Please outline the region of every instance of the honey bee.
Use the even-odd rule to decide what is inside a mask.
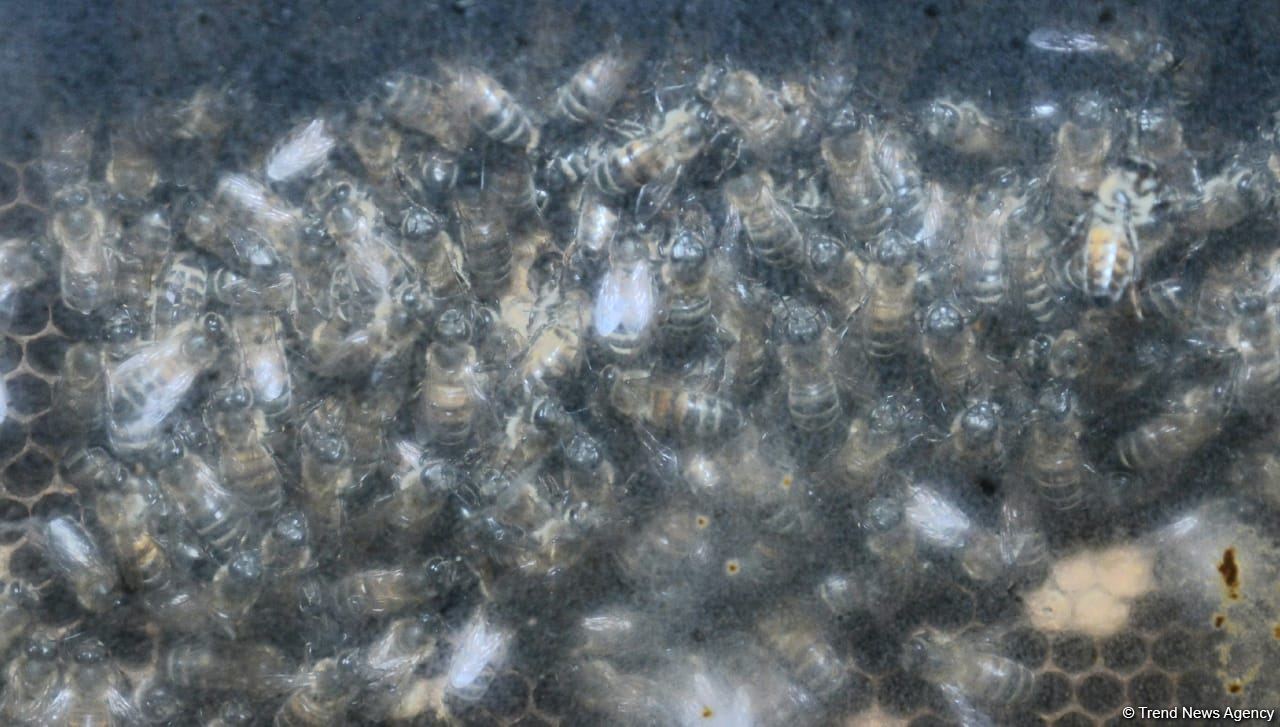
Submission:
[[[203,544],[224,561],[240,550],[253,535],[255,525],[252,512],[246,504],[226,490],[214,469],[197,453],[186,450],[180,442],[174,440],[168,442],[155,456],[159,481],[167,498],[176,504]]]
[[[139,141],[126,132],[115,131],[110,137],[110,153],[104,173],[104,177],[109,197],[124,208],[135,207],[146,201],[160,181],[159,169],[155,158]]]
[[[460,239],[464,256],[464,268],[470,284],[480,295],[488,297],[497,296],[507,285],[511,274],[513,251],[511,234],[504,215],[495,214],[495,209],[474,198],[460,197],[455,201],[455,208],[459,221]]]
[[[986,311],[993,311],[1004,304],[1010,283],[1007,228],[1011,215],[1025,204],[1026,194],[1021,178],[1015,171],[1006,167],[992,171],[987,182],[978,185],[968,203],[969,220],[960,243],[958,273],[961,277],[961,287],[972,301]]]
[[[915,309],[914,296],[918,271],[905,238],[891,233],[880,239],[874,253],[874,259],[866,265],[867,303],[858,310],[855,322],[871,356],[880,359],[890,358],[904,350],[910,321]]]
[[[490,139],[531,152],[539,145],[540,132],[527,112],[498,81],[477,68],[445,66],[441,68],[442,74],[446,79],[447,99],[463,110],[472,125]]]
[[[1053,386],[1042,393],[1026,430],[1026,438],[1023,448],[1023,469],[1026,477],[1040,497],[1056,509],[1065,510],[1075,509],[1083,503],[1085,485],[1090,479],[1091,473],[1080,444],[1081,426],[1079,419],[1079,405],[1073,392],[1064,386]]]
[[[1054,264],[1056,255],[1048,235],[1041,221],[1015,211],[1008,222],[1006,247],[1013,300],[1041,330],[1053,329],[1065,313],[1058,266]]]
[[[447,497],[457,489],[461,476],[457,469],[445,461],[427,457],[417,445],[406,440],[393,443],[391,450],[396,453],[396,463],[389,476],[392,490],[369,507],[367,520],[395,542],[411,542],[427,530],[444,508]]]
[[[1133,160],[1108,172],[1098,187],[1095,201],[1089,213],[1080,250],[1068,269],[1072,279],[1086,295],[1095,300],[1114,303],[1128,291],[1139,278],[1141,262],[1152,258],[1159,249],[1143,248],[1137,230],[1152,221],[1159,188],[1154,168],[1144,162]]]
[[[409,198],[414,204],[441,207],[447,202],[447,197],[456,188],[460,174],[460,161],[458,152],[439,145],[408,153],[403,153],[397,162],[395,174],[402,190],[410,190]]]
[[[73,435],[82,434],[101,429],[105,422],[106,391],[103,356],[100,346],[89,343],[77,343],[71,345],[64,354],[60,377],[53,390],[53,406],[54,416],[61,430]]]
[[[854,417],[846,437],[832,461],[832,472],[841,484],[855,492],[868,492],[888,464],[888,460],[904,443],[904,436],[906,412],[901,402],[892,397],[876,405],[863,415]]]
[[[58,646],[56,641],[43,635],[34,635],[27,639],[20,654],[10,660],[6,668],[6,682],[1,710],[4,716],[16,724],[47,724],[53,708],[53,700],[60,695],[60,684],[62,680],[62,671],[58,662]]]
[[[1006,132],[999,123],[982,110],[972,101],[957,101],[947,98],[941,98],[930,102],[925,108],[922,121],[926,132],[935,142],[964,155],[990,157],[1003,153],[1007,144]]]
[[[464,255],[463,250],[447,231],[444,218],[426,207],[415,205],[405,210],[400,229],[405,250],[420,272],[432,296],[442,299],[451,299],[463,293],[466,282]]]
[[[829,700],[842,690],[847,682],[849,668],[827,640],[815,620],[796,609],[789,608],[767,617],[758,625],[757,630],[765,646],[783,662],[802,688],[823,701]]]
[[[71,724],[90,725],[137,724],[140,718],[137,708],[128,695],[128,683],[124,674],[110,658],[103,643],[95,638],[85,638],[71,645],[72,662],[67,668],[57,695],[53,697],[42,720],[43,724]]]
[[[274,193],[261,182],[244,174],[227,173],[218,180],[212,200],[214,219],[200,219],[205,226],[211,221],[217,226],[220,222],[225,234],[234,228],[242,232],[238,239],[231,235],[226,235],[238,259],[251,266],[266,266],[286,256],[283,252],[294,248],[300,238],[303,222],[301,212]],[[225,216],[222,220],[216,219],[218,214]]]
[[[724,188],[725,201],[735,219],[745,232],[752,251],[759,260],[772,267],[785,270],[795,267],[805,261],[805,241],[793,218],[775,194],[773,182],[767,172],[760,171],[741,176],[729,181]]]
[[[282,271],[277,275],[263,279],[248,277],[228,268],[219,267],[209,277],[209,294],[212,299],[236,311],[245,312],[284,312],[293,310],[296,286],[294,275]]]
[[[486,206],[492,210],[502,210],[511,218],[513,226],[526,218],[541,217],[549,201],[549,193],[538,188],[534,178],[532,163],[522,155],[508,152],[500,152],[486,156],[482,192]]]
[[[198,321],[192,321],[178,327],[163,338],[139,348],[133,355],[106,371],[107,424],[112,447],[124,451],[137,451],[151,444],[168,418],[186,397],[198,377],[216,363],[226,336],[226,321],[216,314],[208,314]]]
[[[336,613],[342,622],[350,624],[362,624],[371,620],[402,613],[409,609],[421,607],[451,593],[466,578],[465,567],[459,560],[434,557],[423,563],[356,571],[343,576],[331,585],[330,598]]]
[[[1105,173],[1105,164],[1115,143],[1114,112],[1108,100],[1096,94],[1087,94],[1075,100],[1069,118],[1063,122],[1054,135],[1053,156],[1050,166],[1049,181],[1053,191],[1052,208],[1052,221],[1061,224],[1068,224],[1082,212],[1087,211],[1090,200],[1094,199]]]
[[[174,237],[167,209],[162,207],[150,211],[133,220],[121,236],[116,249],[118,255],[115,285],[118,304],[141,312],[152,308],[153,283],[160,268],[172,249]]]
[[[471,131],[465,108],[450,98],[451,89],[434,80],[406,73],[396,73],[383,81],[384,106],[390,118],[406,128],[430,136],[451,152],[463,152],[470,141]]]
[[[1034,521],[1035,508],[1026,497],[1015,495],[1006,498],[1001,507],[999,524],[995,531],[977,530],[971,534],[962,548],[959,559],[961,567],[968,576],[981,583],[1017,584],[1034,580],[1036,576],[1043,577],[1048,555],[1048,543]]]
[[[835,216],[850,237],[857,240],[873,239],[882,234],[892,221],[896,210],[905,212],[916,207],[922,190],[913,154],[900,132],[875,119],[855,117],[856,125],[852,128],[835,129],[822,139],[821,156],[827,171],[827,182],[835,207]]]
[[[182,325],[196,319],[204,312],[208,299],[209,280],[206,268],[199,256],[189,252],[181,252],[173,255],[166,261],[157,279],[152,312],[152,329],[157,337],[162,337]]]
[[[1187,221],[1198,233],[1229,229],[1247,218],[1254,210],[1266,208],[1272,193],[1267,188],[1261,173],[1246,160],[1246,153],[1242,152],[1233,155],[1223,169],[1216,174],[1204,181],[1187,205]]]
[[[283,334],[279,320],[275,315],[242,315],[232,318],[232,331],[238,350],[237,375],[246,385],[253,405],[269,416],[283,415],[290,407],[292,400],[292,380],[290,367],[284,349]]]
[[[793,426],[802,433],[809,434],[827,431],[839,421],[842,407],[830,357],[824,337],[825,323],[819,311],[806,306],[796,306],[786,312],[782,325],[783,351],[782,357],[787,409]]]
[[[41,603],[39,593],[30,585],[18,580],[13,580],[0,588],[0,652],[8,653],[11,646],[29,634]]]
[[[157,668],[167,682],[184,690],[214,690],[240,693],[260,698],[278,697],[287,691],[294,675],[287,672],[291,667],[288,660],[280,650],[268,643],[214,639],[177,642],[165,652]]]
[[[476,348],[470,343],[471,327],[462,311],[453,309],[442,314],[436,323],[436,338],[427,348],[424,371],[417,409],[417,422],[421,440],[435,443],[446,448],[457,449],[465,446],[477,430],[486,396],[486,383],[484,375],[478,371]]]
[[[706,144],[706,130],[699,110],[690,104],[665,111],[657,128],[633,138],[624,144],[606,149],[592,167],[591,182],[598,191],[617,199],[635,190],[639,190],[636,202],[636,218],[644,223],[663,208],[675,187],[682,170],[701,154]]]
[[[392,126],[388,118],[369,101],[360,104],[356,109],[355,118],[345,133],[345,141],[361,165],[377,186],[394,180],[398,180],[397,175],[403,172],[401,157],[405,141],[402,134]]]
[[[252,393],[244,387],[234,387],[215,394],[206,415],[207,424],[214,433],[218,449],[218,468],[224,485],[256,512],[269,515],[279,510],[284,501],[284,479],[272,453],[265,442],[264,433],[252,407],[253,402]]]
[[[584,62],[569,79],[555,91],[555,111],[559,117],[575,124],[590,124],[600,122],[619,101],[635,77],[639,58],[637,52],[619,47],[612,47]]]
[[[586,294],[578,290],[565,290],[561,287],[556,289],[556,295],[547,297],[539,302],[532,325],[534,332],[520,366],[520,374],[526,389],[533,389],[540,385],[571,381],[580,369],[584,360],[583,334],[588,330],[591,305]]]
[[[1003,708],[1026,701],[1031,695],[1035,680],[1033,672],[1021,663],[983,650],[956,637],[929,630],[914,633],[903,652],[904,667],[943,688],[952,700],[965,699],[990,707]]]
[[[260,553],[252,549],[239,553],[217,569],[208,588],[208,603],[209,615],[214,629],[230,638],[235,638],[242,624],[261,595],[264,587],[264,569]]]
[[[948,301],[940,301],[931,306],[925,315],[922,327],[922,349],[931,369],[935,383],[949,397],[963,397],[969,390],[982,383],[993,381],[994,364],[981,349],[972,326],[958,307]]]
[[[47,128],[41,139],[42,152],[41,157],[41,168],[45,180],[51,190],[57,191],[81,185],[87,181],[94,148],[93,131],[86,125],[78,125],[67,123],[54,123]]]
[[[320,661],[303,671],[297,678],[298,685],[285,699],[274,715],[273,726],[278,727],[320,727],[342,721],[361,685],[358,674],[358,665],[352,654],[348,654],[341,657],[331,657]]]
[[[46,554],[50,564],[70,585],[80,606],[91,613],[103,613],[119,605],[121,598],[119,575],[114,565],[90,532],[70,517],[63,515],[51,519],[43,524],[36,536]]]
[[[399,619],[393,622],[373,641],[357,652],[360,673],[366,686],[367,715],[377,719],[387,719],[394,715],[397,719],[403,717],[413,690],[411,682],[416,678],[416,671],[436,654],[437,639],[439,628],[438,618],[430,613],[419,617]]]
[[[634,422],[661,433],[699,441],[716,440],[734,432],[741,425],[741,416],[731,402],[714,395],[687,388],[681,385],[655,381],[649,371],[623,370],[610,365],[602,374],[607,399],[615,411]]]
[[[261,547],[263,566],[269,578],[269,583],[276,584],[304,573],[314,564],[308,522],[305,514],[299,510],[289,510],[279,514],[264,537]]]
[[[553,193],[561,193],[587,180],[596,164],[602,159],[605,153],[605,148],[598,140],[590,143],[565,146],[549,153],[545,162],[538,172],[538,179],[542,187]],[[579,189],[580,194],[586,189],[591,187]],[[597,197],[599,192],[595,190]]]
[[[314,176],[320,173],[337,142],[324,118],[318,118],[296,125],[272,148],[263,164],[263,172],[268,183],[283,184],[302,178]]]
[[[1201,384],[1187,387],[1166,403],[1164,409],[1121,437],[1116,446],[1117,457],[1125,468],[1143,474],[1169,473],[1218,435],[1233,404],[1233,390],[1229,384]]]
[[[99,523],[111,542],[125,585],[136,591],[152,591],[165,587],[173,576],[175,565],[157,536],[157,527],[162,521],[153,503],[148,500],[143,493],[125,484],[125,474],[118,464],[112,463],[112,469],[115,473],[104,486],[96,501],[96,511]]]
[[[807,244],[809,274],[814,285],[822,295],[825,308],[833,313],[832,320],[839,324],[847,322],[864,303],[869,293],[865,286],[864,263],[837,238],[828,235],[818,234],[809,237]]]
[[[989,400],[980,400],[971,404],[956,415],[950,426],[946,448],[952,460],[966,470],[979,473],[997,471],[1002,468],[1006,454],[1004,441],[1003,412],[999,404]]]
[[[709,66],[700,76],[697,85],[700,96],[711,105],[712,110],[730,123],[741,137],[746,150],[765,159],[773,158],[782,150],[787,141],[788,118],[778,93],[766,87],[754,73],[744,70],[729,71],[719,66]]]
[[[116,254],[113,247],[118,237],[118,227],[107,214],[97,194],[85,185],[64,189],[55,199],[49,224],[51,237],[62,249],[59,283],[65,305],[86,315],[106,305],[113,299],[115,292],[111,284],[116,278]]]
[[[301,499],[310,523],[318,528],[324,540],[328,541],[341,531],[346,516],[342,498],[356,487],[352,456],[345,434],[346,414],[340,400],[330,397],[323,400],[307,414],[299,433],[301,467],[300,488]]]
[[[643,352],[651,340],[657,305],[657,293],[646,244],[637,236],[628,236],[615,239],[609,254],[609,265],[601,277],[593,304],[591,319],[595,338],[606,353],[618,359],[633,360]]]
[[[9,332],[21,294],[41,281],[46,273],[43,262],[38,255],[39,245],[31,241],[16,239],[0,240],[0,274],[0,334]]]
[[[703,240],[691,230],[679,230],[670,243],[667,262],[663,270],[664,295],[659,329],[670,344],[678,350],[686,350],[694,342],[701,340],[713,327],[710,279],[708,274],[709,254]]]

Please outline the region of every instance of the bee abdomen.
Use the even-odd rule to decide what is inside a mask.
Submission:
[[[833,425],[839,417],[841,405],[833,378],[823,376],[823,380],[789,384],[787,392],[787,403],[792,422],[798,429],[808,432],[822,431]]]

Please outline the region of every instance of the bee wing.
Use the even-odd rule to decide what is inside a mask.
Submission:
[[[317,118],[304,126],[291,131],[272,151],[265,163],[264,169],[267,179],[272,182],[286,182],[296,177],[305,175],[318,169],[325,161],[336,144],[335,138],[330,134],[324,118]]]
[[[908,500],[906,506],[906,516],[923,539],[935,546],[945,548],[959,547],[971,535],[972,523],[969,517],[955,505],[942,498],[940,494],[931,488],[916,486],[911,486],[908,490]]]
[[[654,283],[648,264],[642,261],[633,265],[623,280],[623,296],[627,303],[623,308],[621,322],[629,331],[640,331],[647,327],[654,317],[656,294]]]
[[[197,368],[180,362],[182,335],[172,335],[165,340],[152,345],[123,361],[107,374],[108,398],[112,405],[128,398],[131,383],[148,390],[141,410],[133,416],[134,422],[129,428],[149,429],[155,427],[177,407],[196,379]]]
[[[635,215],[638,222],[646,222],[651,219],[664,208],[675,188],[682,168],[679,164],[670,167],[658,178],[641,187],[636,200]]]
[[[1096,53],[1104,51],[1107,47],[1102,38],[1092,33],[1056,28],[1037,28],[1029,34],[1028,41],[1032,46],[1041,50],[1058,53]]]
[[[957,685],[950,684],[943,684],[940,689],[945,695],[962,727],[994,727],[994,722],[989,716],[978,709],[964,694]]]
[[[610,267],[605,273],[601,281],[593,309],[593,324],[597,335],[607,335],[617,330],[622,321],[626,303],[623,291],[624,281],[622,272]]]

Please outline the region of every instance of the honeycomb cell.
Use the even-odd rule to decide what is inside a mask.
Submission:
[[[83,314],[67,307],[59,302],[52,305],[50,311],[53,322],[57,329],[68,338],[78,341],[90,339],[99,329],[100,323],[92,316]]]
[[[19,296],[11,327],[11,333],[22,336],[30,336],[38,333],[45,328],[49,318],[49,308],[47,300],[40,294],[24,294]]]
[[[1136,675],[1129,680],[1127,690],[1129,703],[1137,705],[1165,706],[1171,704],[1174,692],[1174,686],[1170,677],[1160,671],[1145,671]]]
[[[1192,670],[1177,676],[1177,700],[1180,705],[1195,707],[1213,704],[1221,704],[1228,695],[1221,680],[1217,676],[1210,672],[1202,670]]]
[[[1041,716],[1032,711],[1019,710],[1005,716],[1003,722],[1011,727],[1043,727],[1047,724],[1045,719]]]
[[[6,206],[15,201],[21,191],[21,177],[17,169],[7,164],[0,163],[0,206]]]
[[[43,336],[28,342],[26,349],[27,362],[34,370],[50,375],[58,373],[62,365],[69,342],[64,338],[55,334]]]
[[[52,578],[53,573],[39,548],[31,543],[25,543],[13,551],[9,556],[8,571],[13,578],[27,582],[37,586],[43,585]]]
[[[7,238],[32,238],[39,234],[45,225],[45,215],[34,207],[20,203],[0,212],[0,237]]]
[[[1096,673],[1088,676],[1079,683],[1076,693],[1079,704],[1086,710],[1096,715],[1104,715],[1119,707],[1124,695],[1124,686],[1118,678],[1104,673]]]
[[[53,462],[40,451],[28,450],[7,465],[4,471],[4,481],[9,493],[20,496],[32,496],[41,492],[49,485],[54,473]]]
[[[496,715],[508,719],[513,719],[523,714],[528,704],[529,692],[529,685],[522,676],[514,672],[506,672],[495,677],[484,697],[484,703],[487,709]]]
[[[51,404],[52,394],[50,385],[45,381],[33,375],[24,373],[7,379],[6,383],[8,388],[9,404],[12,411],[24,417],[28,417],[39,412],[47,410]]]
[[[1068,634],[1057,637],[1052,644],[1051,650],[1053,663],[1068,673],[1078,673],[1088,670],[1096,662],[1097,652],[1092,638],[1077,634]]]
[[[26,428],[17,419],[7,418],[0,424],[0,462],[6,461],[19,453],[25,445],[27,434]]]
[[[59,418],[52,410],[36,416],[26,423],[27,430],[32,442],[54,451],[65,452],[71,442],[64,427],[60,426]]]
[[[1058,711],[1068,703],[1072,695],[1072,688],[1070,680],[1065,674],[1055,671],[1048,671],[1037,674],[1034,690],[1029,705],[1041,713],[1050,713]]]
[[[874,675],[883,674],[897,667],[900,654],[900,645],[895,635],[874,624],[866,624],[852,635],[854,658],[857,666],[867,673]]]
[[[1093,719],[1081,712],[1070,712],[1059,717],[1052,722],[1053,727],[1093,727],[1094,723]]]
[[[1124,674],[1131,673],[1143,665],[1147,656],[1145,639],[1135,634],[1126,632],[1115,636],[1107,640],[1102,644],[1101,651],[1103,662],[1108,668],[1118,673]]]
[[[1044,664],[1049,652],[1049,640],[1042,632],[1028,627],[1020,627],[1012,630],[1005,634],[1002,640],[1002,653],[1009,658],[1014,659],[1032,668],[1036,668]]]
[[[1175,614],[1179,612],[1176,604],[1169,598],[1160,594],[1153,594],[1143,595],[1134,601],[1131,611],[1131,623],[1133,628],[1145,633],[1154,633],[1162,630],[1169,625],[1170,614]]]
[[[41,497],[31,508],[32,515],[42,518],[50,518],[62,515],[68,515],[78,519],[81,515],[81,509],[77,497],[65,493],[55,492]]]
[[[957,585],[952,584],[928,598],[924,606],[927,622],[942,630],[958,630],[969,624],[974,617],[975,605],[973,596]]]
[[[7,498],[0,498],[0,544],[11,544],[16,542],[22,537],[23,533],[21,526],[23,522],[29,515],[29,511],[26,505],[20,501]]]
[[[69,625],[82,617],[83,613],[78,604],[73,591],[66,584],[55,581],[41,593],[41,606],[38,612],[39,619],[43,623],[50,626],[58,626]]]
[[[929,682],[913,674],[899,671],[887,675],[880,680],[877,691],[877,701],[889,712],[905,716],[930,707],[939,708],[943,706],[937,691]]]
[[[1151,653],[1152,660],[1156,665],[1172,672],[1177,672],[1187,668],[1194,663],[1198,646],[1197,640],[1187,630],[1180,627],[1175,627],[1156,636],[1152,644]]]
[[[16,368],[21,363],[23,354],[21,344],[11,338],[6,336],[0,338],[0,375],[8,373]]]

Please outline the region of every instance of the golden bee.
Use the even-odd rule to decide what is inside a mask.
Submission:
[[[1129,291],[1139,278],[1141,263],[1152,258],[1159,249],[1144,248],[1138,230],[1153,220],[1159,187],[1154,168],[1144,162],[1134,161],[1110,170],[1099,184],[1094,202],[1084,226],[1083,241],[1069,269],[1075,282],[1086,295],[1095,300],[1114,303]]]
[[[585,61],[565,83],[555,91],[555,113],[562,118],[577,124],[599,123],[619,101],[628,89],[636,74],[639,56],[636,51],[618,46],[611,48]]]
[[[806,251],[804,237],[787,209],[775,194],[772,178],[765,171],[739,176],[725,184],[724,191],[725,199],[734,216],[744,231],[753,253],[768,266],[786,270],[803,263]]]

